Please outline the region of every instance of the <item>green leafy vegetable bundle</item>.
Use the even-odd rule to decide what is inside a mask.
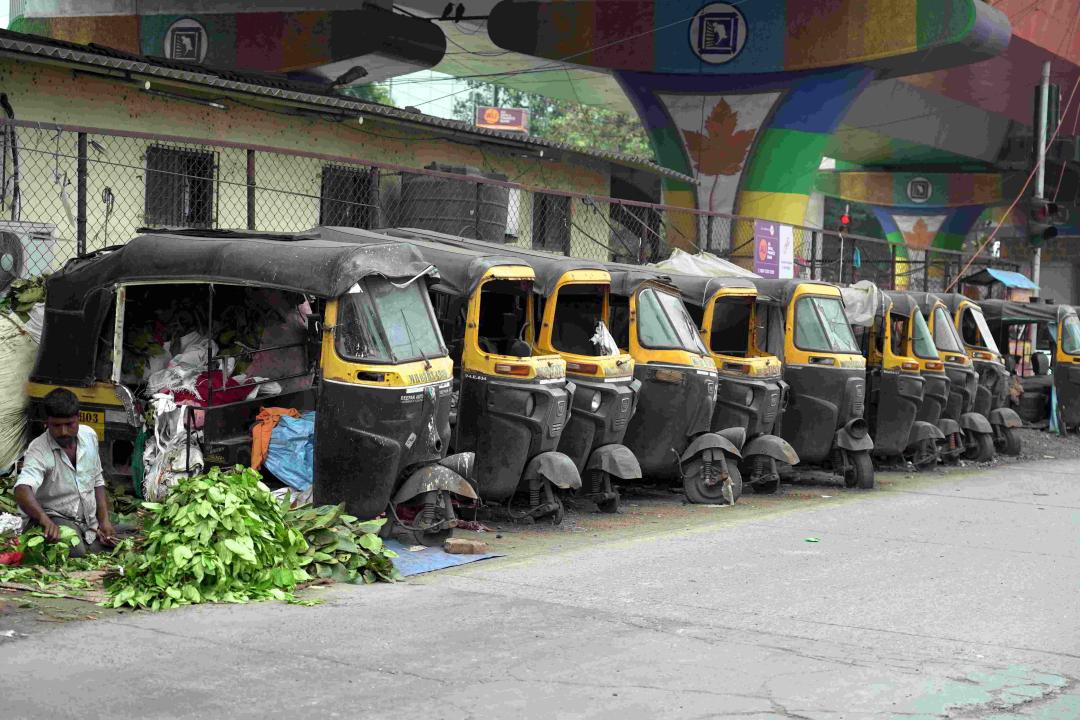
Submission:
[[[386,519],[361,522],[344,512],[344,505],[318,507],[304,506],[289,512],[288,523],[303,533],[308,545],[305,555],[305,568],[312,577],[331,579],[338,582],[356,583],[391,582],[402,578],[391,560],[397,555],[385,547],[377,532]]]
[[[37,303],[45,302],[45,284],[46,276],[38,276],[30,279],[18,279],[13,282],[7,294],[0,299],[0,311],[8,311],[13,312],[25,322],[29,318],[29,313]]]
[[[310,579],[304,568],[308,546],[301,532],[287,525],[285,510],[262,483],[257,471],[239,466],[231,470],[213,469],[208,473],[179,483],[163,503],[142,503],[149,514],[144,523],[144,539],[141,551],[126,554],[119,574],[106,580],[113,607],[127,605],[155,610],[199,602],[242,602],[271,598],[290,600],[297,584]]]

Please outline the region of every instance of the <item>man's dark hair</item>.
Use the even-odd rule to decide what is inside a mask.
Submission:
[[[79,401],[76,395],[69,390],[62,388],[57,388],[46,395],[44,399],[44,405],[45,413],[47,418],[69,418],[79,415]]]

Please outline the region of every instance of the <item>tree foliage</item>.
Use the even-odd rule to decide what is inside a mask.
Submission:
[[[468,80],[469,91],[455,101],[453,113],[456,119],[472,124],[476,105],[529,109],[530,136],[567,144],[580,149],[602,150],[652,158],[654,154],[644,129],[637,118],[617,111],[542,96],[475,80]]]
[[[394,104],[389,91],[386,86],[378,83],[371,83],[371,84],[347,86],[339,90],[340,93],[347,96],[361,101],[386,105],[393,106]]]

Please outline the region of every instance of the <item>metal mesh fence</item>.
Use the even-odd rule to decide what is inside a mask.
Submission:
[[[134,133],[83,133],[70,129],[0,121],[3,162],[0,168],[0,231],[10,231],[20,238],[25,256],[22,275],[55,272],[70,258],[128,241],[140,228],[173,226],[299,232],[321,224],[369,228],[416,227],[587,258],[643,263],[666,259],[675,247],[691,252],[706,250],[749,266],[754,248],[754,219],[624,200],[532,188],[468,168],[440,166],[416,169],[315,154],[275,151],[252,147],[186,141]],[[965,263],[961,253],[902,249],[880,239],[795,227],[791,228],[796,276],[845,283],[868,279],[885,288],[943,290]]]

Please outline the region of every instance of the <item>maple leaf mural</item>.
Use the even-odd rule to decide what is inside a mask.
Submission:
[[[740,172],[750,146],[757,131],[752,129],[737,130],[738,113],[734,111],[725,99],[721,99],[709,115],[704,124],[704,133],[685,129],[683,133],[688,152],[699,174],[714,177],[709,199],[709,210],[713,210],[713,201],[718,182],[722,176],[733,176]]]

